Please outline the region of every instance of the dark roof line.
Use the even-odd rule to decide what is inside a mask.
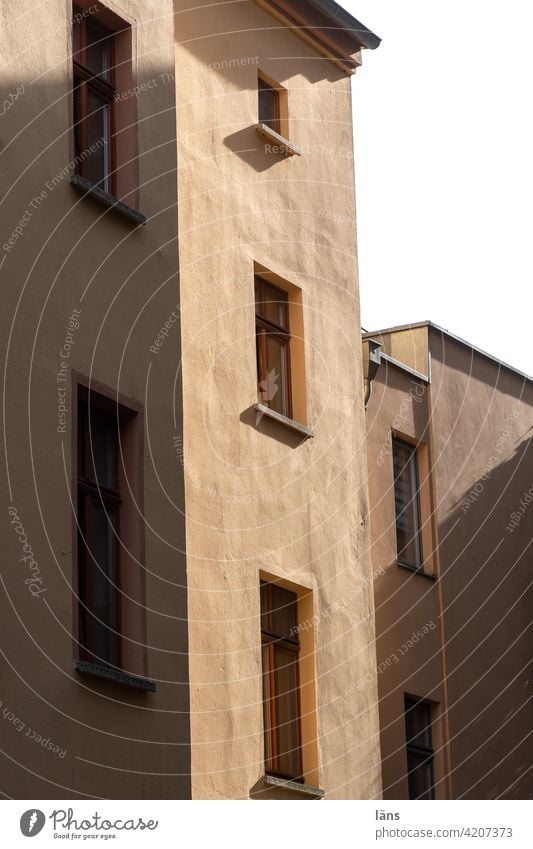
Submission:
[[[374,338],[380,334],[385,335],[408,330],[424,327],[432,329],[458,343],[468,348],[477,354],[491,361],[499,367],[510,371],[523,378],[529,382],[533,382],[533,376],[528,374],[456,335],[432,321],[427,320],[370,331],[362,332],[362,338]]]
[[[333,0],[308,0],[309,4],[317,9],[335,21],[344,30],[349,31],[362,47],[369,49],[376,49],[381,42],[381,38],[374,33]]]

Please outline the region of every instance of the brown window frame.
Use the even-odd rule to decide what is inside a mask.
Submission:
[[[115,106],[116,102],[115,47],[115,31],[104,25],[93,15],[87,16],[83,9],[73,3],[73,30],[72,37],[73,51],[73,120],[75,157],[81,157],[88,149],[88,94],[90,89],[106,102],[109,109],[109,125],[107,129],[107,169],[102,178],[96,185],[108,193],[116,195],[116,123]],[[90,69],[86,60],[87,36],[87,24],[90,17],[90,25],[102,31],[102,37],[108,40],[110,54],[108,79]],[[76,163],[76,173],[88,180],[88,162],[90,157],[86,156]],[[76,122],[76,102],[79,95],[79,118]]]
[[[267,349],[267,338],[271,337],[282,346],[285,360],[285,381],[281,389],[282,409],[281,414],[292,419],[292,398],[290,346],[291,338],[289,320],[289,297],[288,293],[256,273],[254,277],[255,295],[256,358],[257,362],[258,384],[258,392],[259,402],[271,408],[271,399],[265,397],[264,390],[261,385],[268,387],[268,377],[269,373]],[[260,308],[261,303],[265,303],[264,292],[265,285],[278,292],[283,296],[278,303],[283,304],[284,323],[280,325],[274,322],[261,313]]]
[[[393,436],[392,443],[395,513],[395,520],[397,551],[397,560],[400,565],[417,572],[424,572],[424,557],[422,531],[421,497],[419,467],[418,446],[398,436]],[[395,449],[396,445],[403,450],[408,449],[410,454],[408,471],[410,482],[410,497],[407,503],[414,506],[413,514],[416,526],[413,538],[413,543],[415,550],[415,562],[410,562],[404,557],[405,547],[400,550],[399,525],[402,515],[406,511],[407,505],[402,511],[398,511],[397,501],[398,485],[398,477],[394,471],[395,463]],[[406,470],[405,465],[402,472]]]
[[[119,479],[120,434],[121,416],[119,412],[111,413],[108,408],[109,400],[93,392],[88,394],[79,386],[77,409],[77,475],[78,537],[78,628],[79,660],[120,669],[122,664],[120,635],[121,629],[120,588],[121,581],[120,532],[120,514],[122,502]],[[100,568],[91,552],[94,551],[91,518],[91,501],[101,505],[107,516],[114,518],[111,524],[112,540],[110,550],[113,561],[113,573],[110,581],[109,594],[111,600],[109,614],[104,624],[109,630],[109,655],[101,658],[95,652],[95,617],[91,612],[91,589],[90,570]],[[113,440],[113,458],[112,483],[105,485],[98,481],[95,467],[93,449],[93,426],[89,419],[89,414],[108,422]]]
[[[264,743],[265,773],[279,777],[303,783],[302,734],[301,717],[300,682],[299,660],[301,647],[298,635],[298,594],[280,587],[294,598],[291,604],[294,626],[295,636],[274,632],[273,615],[272,588],[278,588],[277,584],[267,581],[261,580],[260,585],[261,613],[261,634],[263,697]],[[279,696],[276,687],[276,666],[274,652],[276,646],[293,655],[293,663],[295,667],[297,716],[291,717],[290,724],[296,724],[297,736],[296,756],[298,765],[296,772],[285,771],[279,763],[284,753],[279,751],[278,736],[282,727],[277,723],[277,708]],[[263,660],[265,648],[267,660],[266,668]],[[289,750],[294,753],[294,749]]]
[[[280,89],[270,83],[259,74],[258,77],[258,121],[268,127],[279,135],[281,135],[281,93]],[[265,116],[265,108],[264,97],[262,103],[262,92],[268,93],[271,99],[270,102],[274,104],[273,115],[269,114]]]
[[[406,745],[407,773],[409,792],[409,799],[416,800],[435,800],[435,781],[434,766],[435,754],[433,746],[433,736],[432,732],[433,720],[433,706],[431,702],[416,697],[404,695]],[[423,710],[428,720],[426,726],[429,744],[428,746],[420,746],[409,741],[415,738],[408,738],[407,717],[408,711]],[[430,778],[430,783],[422,795],[413,795],[414,770],[422,766],[429,766]]]

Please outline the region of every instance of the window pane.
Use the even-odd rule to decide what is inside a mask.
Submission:
[[[274,645],[275,682],[277,761],[277,772],[292,778],[300,777],[300,767],[297,677],[297,654]]]
[[[393,456],[396,524],[398,559],[403,563],[417,567],[421,566],[421,558],[419,528],[419,499],[416,460],[416,449],[398,441],[393,442]]]
[[[266,404],[272,409],[284,415],[288,415],[287,404],[287,346],[276,337],[267,333],[266,338],[266,378],[262,382],[261,390],[262,402]]]
[[[73,59],[81,63],[82,57],[80,52],[81,48],[81,21],[83,18],[83,12],[79,8],[74,6],[73,9],[73,51]]]
[[[294,629],[297,624],[297,613],[296,594],[290,591],[274,585],[272,587],[272,629],[275,636],[280,637],[297,640],[297,636]]]
[[[269,631],[269,610],[270,606],[269,601],[269,585],[265,582],[261,581],[260,586],[261,617],[261,631]]]
[[[73,100],[74,134],[75,151],[76,155],[80,154],[82,151],[82,125],[83,115],[81,102],[82,88],[82,82],[76,78],[74,79]],[[81,166],[77,166],[79,170]]]
[[[434,799],[433,757],[417,756],[409,752],[407,761],[408,765],[408,776],[409,798],[413,800],[416,799]]]
[[[418,704],[411,702],[406,702],[406,735],[407,743],[421,748],[432,749],[431,728],[431,710],[430,705],[424,703]]]
[[[271,710],[271,703],[269,689],[269,677],[270,669],[269,654],[270,648],[266,645],[262,645],[262,652],[263,706],[265,761],[268,767],[272,768],[272,760],[273,756],[272,747]]]
[[[117,627],[116,563],[114,526],[115,516],[113,512],[105,510],[101,503],[87,496],[80,495],[79,501],[80,527],[81,533],[79,543],[80,574],[79,579],[80,600],[84,606],[80,610],[81,627],[80,632],[80,641],[94,662],[117,664],[116,654],[117,638],[113,632]]]
[[[96,74],[102,76],[106,79],[110,79],[111,67],[111,51],[112,35],[108,31],[101,27],[89,18],[86,18],[85,25],[86,42],[85,59],[85,63],[86,67]]]
[[[259,80],[258,98],[259,108],[259,122],[267,125],[276,132],[279,132],[279,95],[278,91],[263,81]]]
[[[109,169],[110,127],[110,103],[87,85],[87,150],[93,148],[86,158],[86,176],[92,183],[101,183],[104,190],[108,191]]]
[[[116,456],[118,437],[116,417],[92,410],[89,438],[90,442],[89,453],[90,478],[103,487],[111,489],[116,489]]]
[[[260,284],[256,289],[256,310],[258,315],[281,328],[288,330],[288,295],[275,287],[271,286],[262,280]]]

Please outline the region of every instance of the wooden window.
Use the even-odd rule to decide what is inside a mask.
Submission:
[[[274,131],[279,134],[281,133],[281,114],[280,93],[278,89],[268,83],[260,77],[258,79],[258,110],[259,122],[269,127]]]
[[[297,627],[298,621],[297,597],[295,593],[263,580],[260,585],[261,603],[261,620],[265,765],[265,772],[289,779],[302,781],[299,681],[299,658],[300,646]]]
[[[105,412],[92,402],[95,396],[91,393],[91,404],[84,400],[78,400],[78,466],[77,477],[78,499],[78,573],[80,658],[93,663],[120,667],[119,614],[120,553],[120,524],[121,496],[118,479],[119,443],[119,421],[116,414]]]
[[[398,561],[403,565],[416,569],[423,569],[420,521],[420,497],[417,452],[416,447],[400,439],[393,438],[393,447],[394,491],[395,501],[397,549]]]
[[[292,407],[290,377],[290,343],[288,294],[257,275],[255,281],[256,325],[256,346],[258,377],[258,391],[259,401],[279,413],[292,418]]]
[[[115,94],[115,33],[79,7],[73,6],[73,87],[74,101],[73,106],[75,153],[77,173],[109,193],[115,193]]]
[[[406,745],[409,795],[409,799],[435,799],[434,774],[434,755],[432,739],[431,716],[431,704],[418,699],[405,696]]]

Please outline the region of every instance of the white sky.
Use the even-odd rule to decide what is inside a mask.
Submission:
[[[533,27],[533,4],[528,0],[450,0],[444,4],[419,0],[340,0],[342,6],[383,39],[377,51],[363,51],[363,65],[353,77],[359,255],[363,327],[371,329],[429,319],[533,376],[532,284],[533,218],[533,52],[531,46]]]

